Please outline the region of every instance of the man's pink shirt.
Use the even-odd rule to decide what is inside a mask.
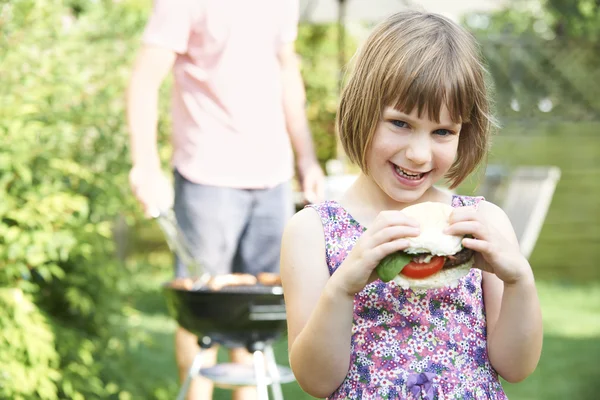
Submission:
[[[277,54],[281,46],[296,39],[299,9],[298,0],[155,0],[153,11],[143,35],[144,44],[172,49],[177,55],[173,70],[172,119],[173,166],[190,181],[203,184],[241,188],[268,188],[289,180],[293,175],[293,153],[286,127],[283,106],[281,72]]]

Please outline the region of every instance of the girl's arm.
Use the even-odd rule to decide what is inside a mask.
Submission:
[[[325,257],[325,250],[323,228],[319,217],[314,210],[304,209],[294,216],[286,228],[282,239],[281,262],[281,276],[284,289],[288,326],[288,340],[290,364],[297,380],[302,389],[313,396],[321,398],[328,396],[342,383],[348,371],[351,351],[350,345],[353,310],[353,297],[336,284],[335,275],[330,279]]]
[[[494,273],[483,272],[483,290],[485,307],[487,318],[487,334],[489,359],[495,370],[508,382],[515,383],[523,380],[535,370],[541,354],[543,334],[541,310],[533,275],[531,268],[525,257],[515,259],[515,263],[524,263],[514,270],[526,271],[514,280],[501,281]],[[518,246],[518,242],[510,221],[502,209],[487,202],[482,204],[482,211],[486,212],[492,225],[514,246]]]
[[[376,279],[375,268],[385,256],[411,246],[407,238],[419,235],[418,223],[399,211],[391,210],[381,212],[356,242],[352,250],[330,278],[326,262],[323,228],[320,218],[313,210],[307,209],[296,214],[288,224],[283,235],[281,257],[281,274],[286,303],[290,364],[298,382],[307,393],[317,397],[326,397],[337,389],[347,375],[350,361],[354,295],[362,290],[367,283]]]

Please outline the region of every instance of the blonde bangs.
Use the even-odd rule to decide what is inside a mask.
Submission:
[[[466,45],[455,36],[439,32],[431,34],[424,31],[417,40],[407,41],[397,38],[402,42],[403,52],[390,50],[390,57],[386,59],[388,65],[382,65],[382,69],[386,75],[382,81],[387,83],[380,88],[384,104],[393,107],[402,112],[409,114],[416,109],[420,117],[425,117],[439,123],[440,113],[442,106],[447,106],[451,118],[454,123],[469,123],[475,100],[475,92],[478,85],[477,78],[473,72],[474,66],[461,60],[456,54],[457,49]],[[390,43],[391,47],[400,43]]]
[[[440,113],[443,107],[447,107],[452,123],[468,123],[471,118],[471,111],[473,107],[473,94],[468,89],[474,85],[465,84],[462,73],[448,70],[440,67],[447,60],[435,59],[428,65],[423,65],[416,75],[408,71],[401,71],[395,76],[415,76],[411,79],[398,79],[395,85],[390,86],[383,95],[385,103],[406,114],[410,114],[413,110],[417,110],[419,118],[425,117],[438,123],[440,122]],[[400,70],[405,69],[409,64],[401,65]]]

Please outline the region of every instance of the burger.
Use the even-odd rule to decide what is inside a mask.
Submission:
[[[381,280],[385,282],[394,281],[397,285],[406,289],[430,289],[456,285],[461,278],[468,274],[473,265],[474,252],[462,246],[462,236],[444,234],[443,229],[448,226],[453,207],[447,204],[436,202],[424,202],[404,208],[402,212],[420,223],[420,236],[407,238],[410,244],[405,250],[393,253],[384,258],[375,269]]]

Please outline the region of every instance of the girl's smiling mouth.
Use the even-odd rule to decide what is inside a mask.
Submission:
[[[429,174],[432,171],[422,172],[414,171],[407,169],[401,167],[395,164],[390,162],[393,171],[396,178],[404,185],[413,187],[421,184]]]

